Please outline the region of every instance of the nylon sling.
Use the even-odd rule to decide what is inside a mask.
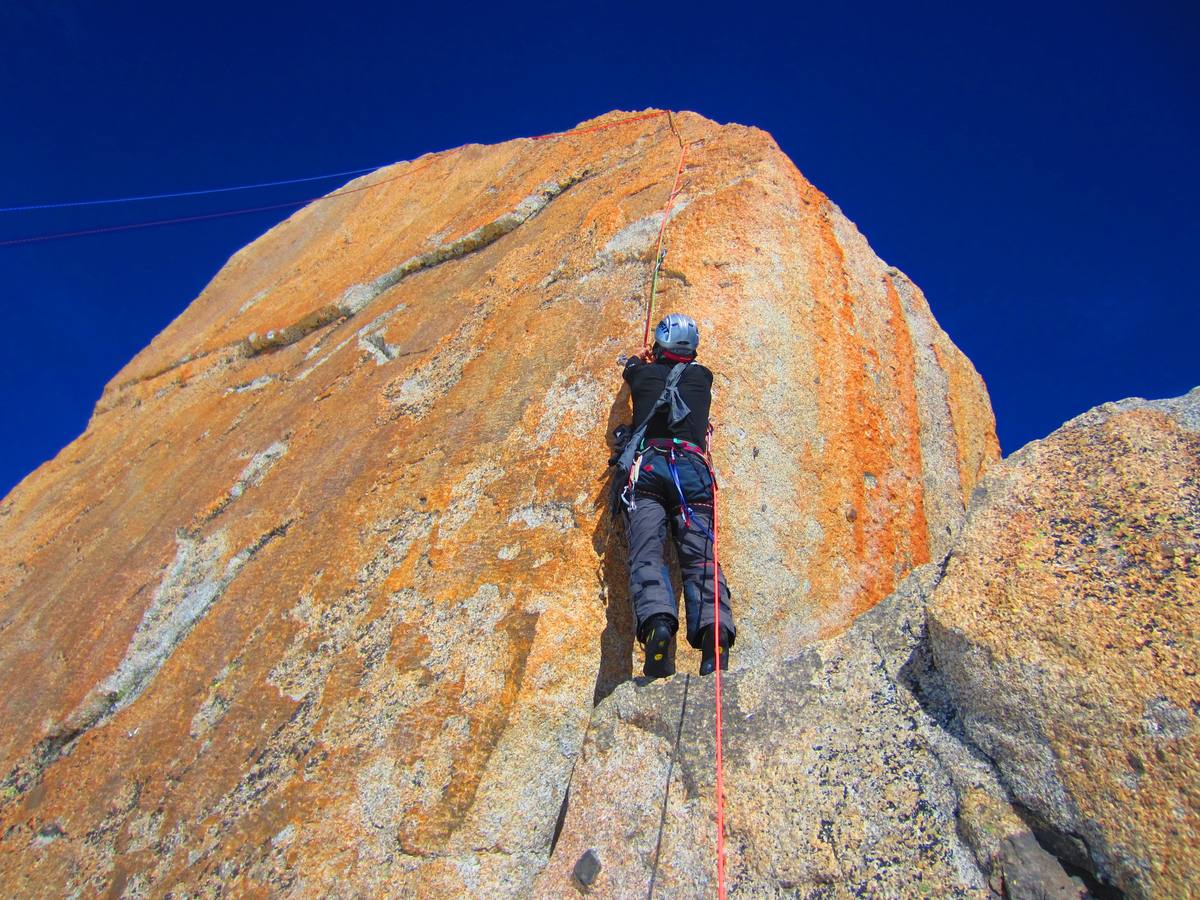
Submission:
[[[639,452],[650,422],[658,411],[665,406],[670,406],[669,425],[675,426],[690,414],[690,409],[685,402],[679,392],[678,385],[684,371],[691,362],[675,364],[669,374],[663,391],[648,414],[629,437],[616,464],[622,473],[629,473]]]

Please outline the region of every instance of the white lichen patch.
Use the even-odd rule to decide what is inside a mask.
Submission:
[[[357,340],[359,348],[376,359],[378,365],[396,358],[399,353],[399,347],[386,343],[384,326],[387,322],[406,308],[406,304],[399,302],[396,306],[379,315],[344,339],[296,376],[296,381],[303,381],[317,369],[322,366],[353,341]],[[324,347],[324,340],[316,343],[305,355],[306,361],[321,354]],[[356,309],[344,308],[343,313],[350,315],[360,310]],[[373,299],[373,294],[367,299]]]
[[[352,641],[362,618],[370,604],[365,596],[356,593],[347,596],[327,606],[318,606],[313,597],[304,594],[289,614],[289,618],[301,625],[291,644],[268,675],[267,682],[293,701],[303,701],[311,694],[320,694],[330,671],[339,656]]]
[[[509,525],[522,524],[529,528],[539,528],[548,527],[564,532],[578,526],[573,510],[569,505],[561,503],[547,503],[538,505],[527,505],[513,512],[508,519]]]
[[[263,300],[268,295],[269,290],[264,289],[251,297],[242,304],[238,311],[238,315],[243,314]]]
[[[410,591],[400,599],[404,621],[420,621],[431,646],[423,663],[439,682],[461,678],[463,685],[460,706],[467,713],[474,709],[488,709],[500,697],[511,662],[512,648],[507,632],[496,627],[509,609],[497,584],[486,583],[479,586],[474,594],[460,601],[449,603],[431,602]],[[472,649],[469,661],[457,650],[463,642],[470,642]]]
[[[241,497],[248,488],[258,486],[263,480],[277,461],[286,455],[288,447],[287,442],[277,441],[261,452],[253,456],[230,491],[229,495],[231,500]]]
[[[491,463],[484,463],[468,472],[452,489],[450,503],[439,522],[439,535],[444,536],[453,535],[475,515],[486,487],[503,476],[506,471]]]
[[[210,684],[208,695],[192,719],[190,726],[189,733],[192,738],[204,737],[222,719],[229,708],[230,702],[225,684],[236,664],[232,662],[225,665]]]
[[[548,390],[544,403],[544,409],[533,440],[533,447],[543,446],[562,430],[579,438],[587,435],[603,417],[603,406],[606,396],[598,381],[589,375],[569,381],[567,376],[560,372]]]
[[[377,365],[382,365],[394,360],[399,351],[399,346],[387,343],[385,333],[382,329],[370,334],[359,336],[358,343],[359,349],[374,359]]]
[[[652,254],[663,219],[664,211],[660,210],[632,222],[622,228],[604,245],[599,254],[600,260],[616,262],[640,261]],[[669,216],[672,220],[691,202],[689,198],[680,197],[676,201]]]
[[[232,558],[222,573],[219,565],[227,550],[227,539],[223,530],[201,539],[182,533],[177,536],[177,552],[136,630],[126,654],[114,673],[102,683],[101,690],[114,699],[114,711],[128,705],[141,692],[168,657],[171,651],[209,608],[240,567]]]
[[[453,336],[440,342],[436,350],[417,370],[406,377],[400,376],[385,387],[383,393],[395,416],[423,417],[436,403],[456,386],[466,366],[484,351],[488,338],[484,327],[497,303],[497,298],[490,293],[480,301]]]
[[[244,393],[256,391],[270,384],[275,380],[273,376],[268,375],[264,375],[256,378],[249,382],[233,386],[226,389],[225,394]]]
[[[227,540],[224,530],[202,538],[183,531],[177,537],[177,551],[138,626],[124,657],[113,673],[98,686],[97,691],[108,699],[109,705],[104,714],[110,714],[126,707],[142,693],[176,648],[219,598],[249,560],[270,541],[286,533],[289,522],[258,539],[255,543],[233,554],[222,568],[221,561],[227,555]]]
[[[368,284],[356,284],[346,289],[339,301],[338,306],[346,315],[355,315],[368,305],[380,293],[373,290],[372,285]]]
[[[358,345],[359,349],[374,359],[377,365],[382,365],[395,359],[400,351],[400,347],[387,342],[385,326],[389,320],[407,307],[402,303],[387,312],[377,317],[371,322],[357,331]]]
[[[387,393],[387,398],[397,409],[402,410],[405,414],[420,415],[428,411],[436,398],[437,391],[422,373],[418,373],[406,379]]]
[[[402,819],[403,806],[395,782],[395,761],[387,757],[379,757],[360,770],[356,778],[356,806],[364,824],[371,830],[393,829],[398,821]]]

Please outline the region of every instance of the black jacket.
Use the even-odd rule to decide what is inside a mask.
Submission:
[[[705,448],[711,402],[712,371],[694,361],[686,367],[680,379],[678,387],[681,396],[692,412],[672,430],[669,424],[669,407],[661,408],[650,421],[645,436],[646,440],[658,438],[680,438]],[[665,388],[667,378],[675,363],[666,361],[647,363],[636,356],[626,362],[623,377],[630,386],[633,403],[632,427],[636,428],[649,413]]]

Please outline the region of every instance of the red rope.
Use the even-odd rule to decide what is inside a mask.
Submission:
[[[717,480],[712,462],[710,445],[705,455],[712,482],[713,587],[714,607],[713,639],[716,644],[715,693],[716,814],[716,852],[718,900],[726,900],[725,871],[724,820],[723,743],[723,724],[720,634],[720,592],[718,548]],[[686,146],[676,128],[672,113],[667,112],[671,130],[680,146],[680,155],[671,192],[664,207],[658,235],[642,346],[648,349],[658,273],[663,260],[662,247],[665,233],[675,201],[679,193],[680,182],[686,161]]]
[[[662,260],[662,246],[666,229],[675,200],[679,192],[679,184],[686,160],[686,147],[676,129],[672,115],[668,112],[668,117],[672,132],[679,144],[680,156],[671,192],[664,207],[662,220],[658,234],[654,259],[654,263],[643,338],[643,348],[648,349],[650,345],[649,338],[655,298],[657,279]]]
[[[719,533],[717,505],[718,485],[712,461],[711,442],[708,451],[708,464],[712,482],[713,577],[714,613],[713,638],[716,645],[715,692],[715,743],[716,765],[716,824],[717,828],[716,847],[718,900],[726,900],[725,882],[723,752],[722,669],[723,656],[720,643],[720,592],[718,549],[718,537]]]

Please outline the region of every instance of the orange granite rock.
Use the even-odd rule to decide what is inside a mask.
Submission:
[[[668,117],[609,113],[588,133],[459,148],[383,169],[304,209],[235,255],[199,297],[109,384],[85,433],[0,503],[0,880],[14,893],[216,892],[524,894],[543,865],[593,702],[630,676],[633,650],[620,535],[607,514],[607,434],[629,415],[616,358],[641,342],[655,238],[680,154]],[[673,118],[689,155],[671,220],[655,315],[684,310],[701,322],[701,358],[715,370],[715,462],[721,474],[722,556],[734,593],[740,664],[773,658],[842,628],[890,592],[911,569],[944,553],[975,483],[998,452],[987,394],[976,372],[939,328],[918,288],[875,256],[851,222],[801,175],[766,133],[685,113]]]

